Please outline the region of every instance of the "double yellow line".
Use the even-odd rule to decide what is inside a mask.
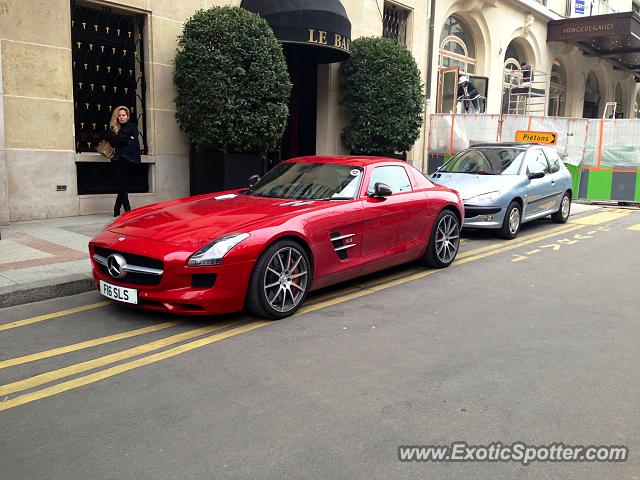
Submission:
[[[6,410],[83,386],[144,366],[247,332],[269,325],[268,321],[257,321],[245,323],[231,321],[207,326],[178,334],[125,350],[0,386],[0,411]],[[313,301],[299,310],[295,317],[423,278],[439,271],[434,269],[414,269],[397,274],[390,275],[322,296],[316,296]],[[511,242],[501,242],[460,253],[453,266],[459,265],[525,246],[529,244],[575,231],[580,229],[624,216],[619,214],[614,216],[597,217],[597,223],[587,220],[579,224],[571,223],[542,232],[523,236]],[[166,322],[161,324],[47,351],[0,362],[0,369],[114,341],[175,326],[178,322]],[[2,401],[1,397],[17,393],[72,376],[165,348],[188,340],[188,342],[138,359],[123,363],[89,374]],[[55,318],[105,305],[110,302],[95,304],[35,318]],[[33,318],[7,325],[19,326],[35,323]]]

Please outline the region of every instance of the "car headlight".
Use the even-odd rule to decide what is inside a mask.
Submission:
[[[493,203],[499,196],[500,192],[498,191],[494,191],[472,197],[465,200],[464,199],[464,203],[475,205],[485,205]]]
[[[248,233],[237,233],[223,236],[204,246],[194,253],[188,260],[188,266],[193,267],[219,265],[224,257],[231,249],[250,236]]]

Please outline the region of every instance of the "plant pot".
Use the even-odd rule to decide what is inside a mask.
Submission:
[[[256,153],[197,152],[192,150],[190,154],[190,194],[195,195],[237,188],[247,187],[249,177],[257,174],[262,176],[267,169],[268,158],[264,155]]]

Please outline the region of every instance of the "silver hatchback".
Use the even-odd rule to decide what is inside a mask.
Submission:
[[[533,144],[511,143],[477,145],[467,149],[454,156],[429,177],[434,182],[458,191],[464,203],[465,211],[464,227],[488,229],[496,229],[501,237],[511,239],[517,237],[521,224],[550,215],[554,222],[563,223],[568,220],[573,195],[571,175],[553,148]]]

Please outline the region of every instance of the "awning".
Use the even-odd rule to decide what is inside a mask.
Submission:
[[[570,43],[578,47],[588,56],[594,56],[607,59],[614,63],[614,69],[625,70],[635,75],[636,81],[640,81],[640,15],[634,12],[624,12],[624,13],[601,15],[552,21],[548,23],[547,42],[563,42]]]
[[[351,42],[351,25],[345,9],[339,0],[242,0],[241,7],[260,15],[266,20],[273,30],[277,39],[292,51],[304,52],[310,61],[317,63],[330,63],[343,61],[349,58]]]

